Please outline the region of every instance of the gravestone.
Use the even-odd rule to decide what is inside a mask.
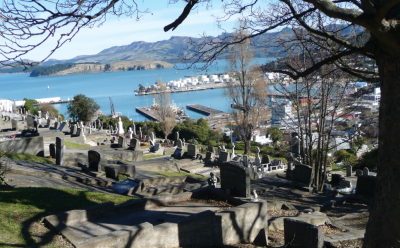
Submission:
[[[132,139],[133,132],[130,126],[128,130],[129,138]]]
[[[219,153],[219,158],[217,159],[221,162],[229,162],[230,160],[230,154],[228,152],[222,151]]]
[[[332,174],[331,184],[334,185],[339,185],[342,180],[342,175],[340,174]]]
[[[60,115],[58,115],[57,122],[60,123],[62,122],[62,119]]]
[[[118,146],[121,148],[127,148],[127,146],[126,142],[125,137],[121,136],[119,136],[118,142]]]
[[[50,128],[51,122],[52,121],[48,118],[47,120],[46,127],[49,128]]]
[[[139,187],[141,185],[137,182],[135,182],[128,179],[126,179],[110,187],[112,189],[116,191],[121,194],[125,194],[126,193],[133,188]]]
[[[134,138],[132,140],[131,138],[130,145],[129,149],[135,151],[139,151],[140,149],[140,141],[138,139]]]
[[[139,129],[139,139],[142,140],[143,138],[143,136],[142,131],[140,126]]]
[[[56,158],[56,144],[52,143],[49,145],[49,147],[50,157],[55,158]]]
[[[12,130],[18,130],[18,120],[14,119],[12,119]]]
[[[179,148],[183,148],[182,143],[182,142],[179,138],[176,142],[176,146]]]
[[[57,129],[58,128],[58,124],[57,120],[54,124],[54,129]]]
[[[34,118],[32,116],[28,116],[27,119],[27,125],[31,127],[35,126],[34,125]]]
[[[207,151],[206,154],[206,160],[210,160],[213,159],[213,153],[209,151]]]
[[[76,130],[76,125],[74,124],[75,125],[71,125],[70,132],[71,135],[74,135],[74,131]]]
[[[294,170],[293,181],[300,183],[306,184],[310,188],[313,180],[314,169],[311,167],[307,165],[299,164],[297,164]]]
[[[77,138],[78,137],[81,136],[81,129],[79,128],[77,128],[76,133]]]
[[[361,175],[359,176],[358,176],[356,188],[356,194],[369,197],[373,198],[375,189],[376,181],[376,177],[374,176],[367,176]]]
[[[196,157],[197,153],[197,146],[195,145],[189,144],[188,147],[188,155],[192,157]]]
[[[352,176],[352,166],[351,165],[347,165],[346,172],[346,176],[348,177]]]
[[[247,168],[248,168],[250,164],[249,161],[248,156],[244,155],[242,159],[243,166]]]
[[[118,179],[119,169],[116,167],[108,166],[104,166],[105,173],[107,178],[110,178],[117,181],[120,179]]]
[[[184,153],[184,150],[181,148],[176,148],[176,149],[173,154],[172,157],[173,155],[173,157],[178,159],[183,157]]]
[[[56,137],[56,164],[62,166],[63,164],[63,156],[64,142],[62,138],[58,137]]]
[[[59,132],[61,132],[64,128],[66,124],[66,122],[62,122],[60,126],[56,131]]]
[[[101,157],[100,153],[97,153],[99,152],[93,150],[89,150],[88,153],[88,157],[89,169],[91,169],[95,171],[100,171],[100,169],[101,169],[99,165]]]
[[[293,247],[300,248],[324,248],[324,236],[321,228],[308,223],[302,221],[285,218],[284,221],[284,232],[285,248],[295,248]]]
[[[207,149],[209,152],[214,153],[215,153],[215,148],[211,145],[209,145]]]
[[[132,125],[133,136],[136,136],[136,128],[134,122]]]
[[[257,164],[261,164],[261,160],[259,155],[260,151],[259,147],[258,146],[256,150],[256,154],[255,163]]]
[[[248,169],[242,166],[228,163],[224,163],[220,165],[220,169],[221,187],[223,189],[231,189],[232,195],[236,196],[250,198],[250,175]]]
[[[232,141],[231,143],[232,149],[231,158],[233,159],[235,157],[235,153],[234,148],[235,150],[235,145]]]
[[[151,132],[150,135],[150,140],[154,142],[155,141],[155,137],[153,132]]]
[[[369,169],[366,167],[364,167],[363,170],[363,176],[368,176],[369,174]]]
[[[42,112],[40,111],[38,111],[38,118],[42,118]]]
[[[175,135],[175,140],[173,141],[177,142],[179,139],[179,132],[176,132]]]
[[[361,176],[363,173],[363,171],[359,169],[357,169],[356,172],[356,176]]]

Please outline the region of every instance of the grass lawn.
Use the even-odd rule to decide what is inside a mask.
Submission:
[[[191,173],[189,173],[182,171],[180,173],[176,172],[166,172],[158,171],[154,171],[155,173],[168,177],[184,176],[188,175],[202,179],[206,180],[209,179],[203,176]]]
[[[65,141],[64,144],[66,147],[73,148],[77,148],[90,147],[90,145],[86,144],[83,145],[81,144],[70,142]]]
[[[102,193],[72,189],[48,188],[11,188],[0,185],[0,247],[72,247],[72,245],[55,232],[48,229],[41,223],[41,219],[46,216],[70,210],[77,209],[110,201],[114,202],[116,205],[138,199],[119,195],[111,195]]]
[[[346,166],[340,167],[341,166],[332,165],[332,170],[330,171],[346,171]]]
[[[168,156],[166,155],[144,155],[143,158],[143,160],[151,159],[155,158]]]
[[[28,161],[33,162],[38,162],[43,163],[54,164],[55,162],[55,160],[42,157],[40,157],[33,155],[28,154],[14,153],[10,152],[4,155],[5,158]]]

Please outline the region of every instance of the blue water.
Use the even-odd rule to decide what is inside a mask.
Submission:
[[[218,66],[208,67],[207,71],[181,70],[177,70],[173,68],[157,70],[135,71],[128,71],[60,76],[44,77],[29,77],[29,74],[6,74],[0,75],[0,98],[4,98],[14,100],[23,100],[23,98],[34,99],[56,97],[61,97],[61,99],[73,98],[76,94],[83,94],[94,99],[100,105],[100,109],[106,114],[111,114],[109,96],[113,100],[115,111],[131,118],[136,121],[144,121],[146,118],[135,111],[135,107],[140,107],[152,105],[153,101],[153,95],[141,96],[135,96],[134,90],[138,90],[138,85],[143,83],[145,87],[154,84],[160,77],[165,82],[193,75],[225,73],[226,67],[226,61],[218,61]],[[228,111],[230,107],[229,102],[223,96],[223,89],[214,89],[212,90],[207,90],[184,93],[177,93],[171,94],[171,97],[178,106],[184,107],[187,114],[192,118],[199,118],[204,115],[185,109],[187,104],[200,104],[224,111]],[[66,114],[68,104],[55,104],[54,106],[61,114]],[[261,65],[270,59],[255,59]],[[178,64],[177,68],[184,68],[184,65]],[[46,90],[49,85],[50,90]]]

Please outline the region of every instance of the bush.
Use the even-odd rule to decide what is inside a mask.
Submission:
[[[245,146],[244,142],[239,142],[235,143],[235,150],[245,150]]]
[[[362,167],[360,168],[366,167],[371,170],[374,169],[376,169],[378,164],[378,149],[376,148],[366,153],[365,153],[359,161],[358,165],[356,166]]]
[[[262,148],[261,147],[261,152],[262,154],[266,154],[270,156],[273,156],[275,153],[275,149],[271,146],[266,146]]]
[[[217,144],[216,141],[212,140],[209,140],[208,143],[208,145],[210,145],[214,147],[218,145]]]
[[[335,155],[336,159],[336,163],[340,162],[350,155],[350,153],[349,153],[345,150],[338,150],[340,151],[336,151],[334,155]]]

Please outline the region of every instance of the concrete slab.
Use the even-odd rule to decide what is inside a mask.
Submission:
[[[286,217],[288,216],[283,217],[279,217],[269,221],[269,230],[274,231],[280,230],[284,230],[284,220],[285,218],[302,221],[305,222],[315,225],[315,226],[320,225],[324,225],[326,221],[332,221],[326,215],[326,214],[319,212],[312,212],[309,214],[301,214],[297,216],[293,217]]]
[[[86,239],[108,234],[108,233],[120,230],[129,229],[133,226],[138,225],[142,223],[147,222],[155,226],[164,223],[178,223],[191,216],[207,210],[216,211],[221,210],[217,207],[201,203],[184,203],[181,204],[149,210],[138,211],[125,214],[115,215],[99,219],[95,221],[89,221],[79,222],[75,224],[69,225],[73,234],[82,239]]]

